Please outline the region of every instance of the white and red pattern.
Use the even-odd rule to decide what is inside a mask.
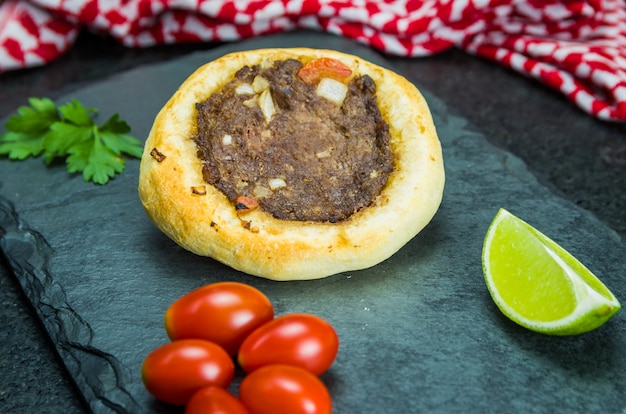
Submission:
[[[60,55],[69,48],[81,28],[107,33],[128,47],[144,47],[159,44],[187,42],[230,41],[301,28],[319,30],[351,38],[389,54],[412,57],[431,55],[453,47],[490,59],[558,90],[587,113],[604,120],[626,121],[626,1],[622,0],[415,0],[393,1],[371,0],[88,0],[0,0],[0,72],[44,64]]]

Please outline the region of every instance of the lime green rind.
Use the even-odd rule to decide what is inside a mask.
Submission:
[[[621,309],[621,305],[617,299],[607,287],[581,263],[568,252],[548,237],[522,220],[516,217],[504,209],[500,209],[493,220],[484,239],[482,261],[484,277],[491,296],[497,306],[504,315],[514,322],[530,330],[544,334],[555,335],[576,335],[588,332],[597,328],[604,324]],[[572,281],[572,287],[576,293],[577,302],[575,312],[563,318],[552,321],[543,321],[533,320],[525,317],[508,305],[503,299],[494,282],[490,277],[489,259],[490,255],[489,247],[496,230],[502,220],[514,220],[517,226],[525,229],[541,243],[548,254],[569,274]]]
[[[621,307],[619,303],[615,306],[605,305],[604,310],[605,314],[599,315],[596,310],[591,310],[585,314],[577,315],[577,318],[569,318],[561,320],[556,323],[538,323],[522,317],[520,315],[509,312],[510,308],[494,298],[493,292],[490,288],[490,293],[500,311],[508,318],[519,325],[532,331],[549,335],[562,336],[577,335],[592,331],[603,325],[613,316],[620,311]]]

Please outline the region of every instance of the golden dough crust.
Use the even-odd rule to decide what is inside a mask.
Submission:
[[[158,114],[147,139],[140,167],[139,196],[148,215],[157,227],[182,247],[200,256],[208,256],[245,273],[275,280],[315,279],[346,271],[371,267],[390,257],[424,228],[438,210],[442,198],[445,176],[441,147],[427,103],[416,87],[402,76],[355,56],[335,51],[303,48],[263,49],[231,53],[198,68],[179,88]],[[317,57],[329,57],[339,60],[350,67],[355,75],[367,74],[376,82],[377,100],[382,116],[389,125],[395,168],[382,192],[371,206],[338,223],[325,223],[279,220],[257,209],[240,217],[223,193],[203,180],[201,160],[197,156],[193,137],[196,131],[196,103],[202,102],[228,82],[242,66],[293,58],[306,62]],[[155,155],[153,148],[165,157],[159,161]]]

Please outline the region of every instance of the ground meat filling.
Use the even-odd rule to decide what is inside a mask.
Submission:
[[[367,75],[355,77],[350,81],[345,99],[340,105],[317,95],[315,86],[304,83],[297,75],[302,64],[295,60],[275,61],[272,67],[246,66],[239,70],[232,81],[204,102],[196,104],[198,112],[198,130],[195,138],[199,157],[203,162],[203,179],[220,190],[234,203],[241,195],[256,200],[260,208],[278,219],[323,222],[340,222],[361,209],[370,206],[385,185],[393,167],[388,126],[382,118],[375,99],[376,87],[372,79]],[[268,93],[258,92],[264,86]]]

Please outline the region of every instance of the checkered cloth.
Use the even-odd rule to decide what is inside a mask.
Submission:
[[[497,62],[506,67],[533,78],[559,91],[586,112],[602,120],[626,121],[626,0],[412,0],[396,1],[374,0],[125,0],[34,0],[28,1],[0,0],[0,72],[44,64],[56,58],[69,48],[82,28],[109,35],[128,47],[138,47],[185,42],[234,41],[260,35],[304,28],[328,32],[354,39],[388,54],[411,57],[431,55],[453,47]]]

